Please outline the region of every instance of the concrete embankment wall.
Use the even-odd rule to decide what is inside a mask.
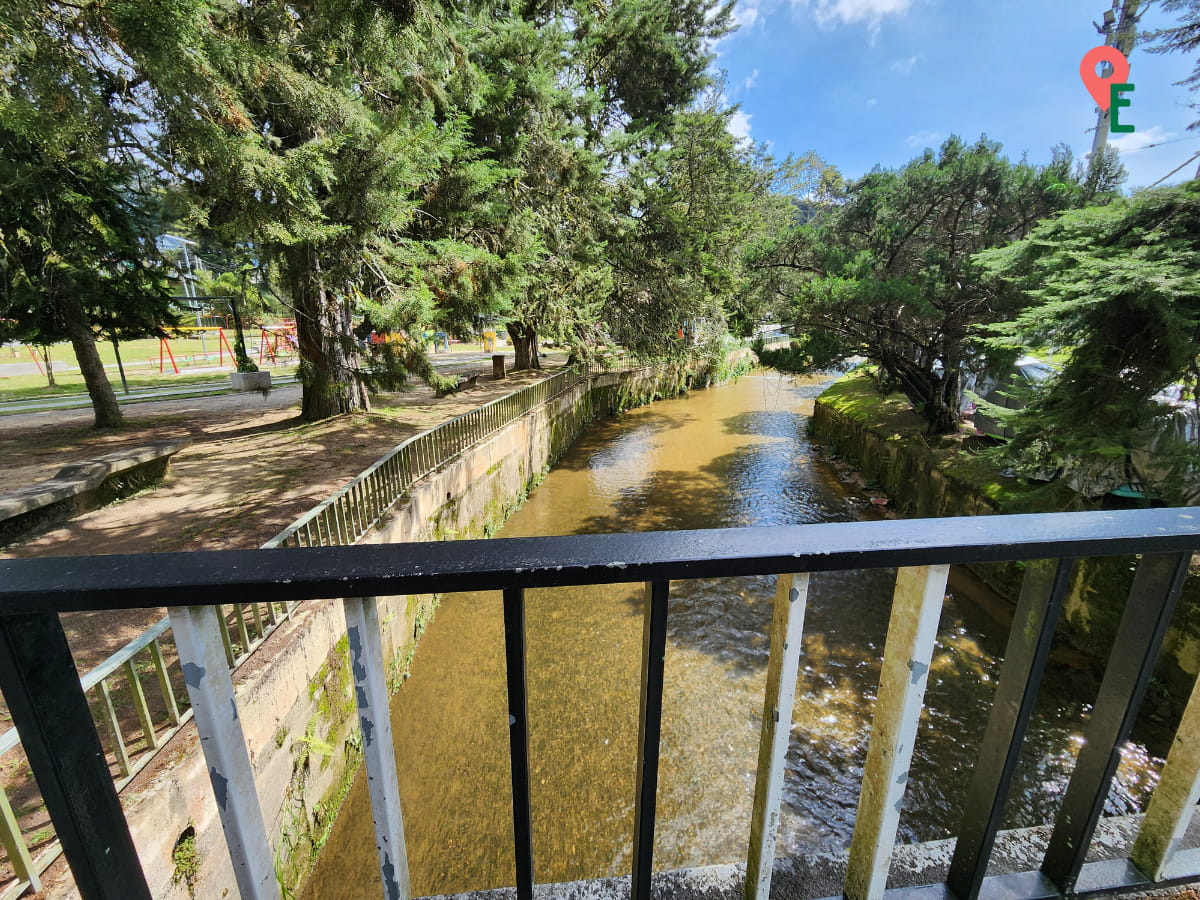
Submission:
[[[996,502],[980,493],[976,487],[943,471],[925,443],[919,439],[898,439],[867,422],[843,413],[817,399],[812,420],[812,432],[893,500],[894,506],[908,518],[945,517],[1005,513]],[[1135,561],[1132,557],[1106,557],[1079,562],[1058,632],[1072,645],[1101,661],[1106,658],[1112,645],[1132,584]],[[1150,708],[1165,717],[1185,702],[1200,669],[1200,577],[1193,573],[1188,580],[1153,681]],[[1014,602],[1019,593],[1023,568],[1021,564],[984,564],[971,567],[987,584]]]
[[[295,889],[308,873],[359,768],[361,758],[344,617],[336,600],[304,602],[235,673],[236,698],[264,817],[271,835],[277,874],[287,889]],[[594,377],[563,392],[414,484],[409,495],[365,542],[390,543],[483,537],[494,534],[591,419],[680,392],[705,378],[705,368],[670,367]],[[177,734],[156,760],[122,792],[122,800],[153,897],[168,899],[237,897],[238,893],[195,727],[190,725]],[[433,596],[380,598],[380,614],[390,687],[398,691],[421,633],[437,602]],[[65,871],[47,878],[47,897],[78,897],[72,881]]]

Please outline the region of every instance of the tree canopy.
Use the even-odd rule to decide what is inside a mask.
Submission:
[[[1178,13],[1178,24],[1174,26],[1155,30],[1147,36],[1155,43],[1148,50],[1153,53],[1178,52],[1198,55],[1192,74],[1177,84],[1188,87],[1194,91],[1200,88],[1200,0],[1162,0],[1159,7],[1164,11]],[[1189,130],[1200,130],[1200,117],[1189,126]],[[1200,111],[1200,103],[1191,103],[1192,108]]]
[[[92,43],[79,37],[86,29],[77,14],[34,2],[13,2],[8,10],[7,27],[0,32],[0,68],[6,75],[0,86],[0,316],[8,337],[43,343],[70,340],[94,406],[96,426],[109,427],[121,424],[122,416],[94,343],[99,329],[110,335],[156,333],[158,326],[171,323],[169,301],[153,242],[154,191],[145,185],[145,163],[127,150],[124,140],[137,121],[115,98],[120,94],[122,73],[111,43],[101,34]]]
[[[1086,483],[1115,464],[1122,465],[1136,452],[1153,449],[1154,459],[1140,469],[1137,478],[1175,500],[1193,499],[1183,480],[1195,482],[1200,461],[1196,448],[1200,417],[1200,244],[1200,181],[1147,191],[1105,206],[1073,210],[1040,224],[1021,241],[980,254],[976,261],[1004,289],[1019,295],[1024,309],[1013,322],[991,329],[995,345],[1051,344],[1069,349],[1062,372],[1006,421],[1015,431],[1008,454],[1030,470],[1066,468]],[[1170,427],[1182,400],[1191,423],[1182,429]]]
[[[956,430],[960,421],[964,376],[987,366],[986,356],[972,338],[975,326],[1006,319],[1016,311],[1012,296],[994,293],[973,258],[976,253],[1021,238],[1044,216],[1109,195],[1116,183],[1111,161],[1090,173],[1075,164],[1066,148],[1056,149],[1050,162],[1042,166],[1005,159],[999,144],[982,137],[971,145],[953,136],[937,151],[928,150],[899,170],[876,169],[854,182],[804,226],[793,229],[759,258],[758,266],[783,273],[775,287],[786,295],[796,328],[819,338],[810,364],[827,365],[832,359],[859,353],[877,364],[888,382],[905,393],[936,435]]]

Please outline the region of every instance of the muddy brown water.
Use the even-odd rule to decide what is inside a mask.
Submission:
[[[862,517],[864,499],[847,493],[805,433],[813,399],[828,382],[755,375],[593,424],[502,531],[503,537],[846,521]],[[642,587],[633,585],[531,591],[526,598],[535,876],[541,883],[628,873],[631,855],[642,615]],[[495,593],[447,595],[420,645],[409,680],[393,701],[393,723],[413,892],[416,897],[514,884],[501,600]],[[773,576],[673,583],[670,603],[655,866],[657,870],[745,860],[774,591]],[[851,837],[887,623],[893,571],[866,571],[813,576],[781,813],[780,854],[845,849]],[[954,578],[943,612],[898,840],[908,842],[951,836],[961,814],[960,803],[983,731],[1007,633],[1009,608],[963,577]],[[1090,674],[1060,665],[1047,678],[1009,803],[1008,826],[1043,824],[1054,815],[1097,687]],[[368,796],[361,771],[303,895],[310,900],[376,900],[381,894]],[[1161,762],[1136,742],[1128,747],[1106,813],[1138,809],[1154,785]]]

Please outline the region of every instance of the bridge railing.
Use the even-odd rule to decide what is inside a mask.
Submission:
[[[263,549],[305,546],[345,546],[362,539],[420,478],[590,375],[581,369],[565,369],[545,379],[519,389],[411,437],[263,545]],[[174,640],[169,619],[165,617],[82,677],[110,752],[116,760],[115,780],[118,790],[151,761],[157,751],[192,715],[177,686],[182,680],[174,655]],[[48,833],[40,824],[22,829],[5,788],[0,786],[0,846],[4,847],[13,875],[0,893],[0,900],[14,900],[28,889],[40,890],[40,875],[62,852],[56,843],[43,844]],[[222,605],[217,625],[226,665],[235,671],[280,623],[291,616],[293,603],[251,601]],[[0,734],[0,756],[17,751],[22,741],[18,727]],[[149,675],[147,664],[154,668],[156,688],[148,699],[140,677]]]
[[[1129,859],[1086,863],[1086,856],[1119,758],[1200,540],[1200,516],[1191,508],[1118,512],[988,517],[392,545],[0,561],[0,681],[84,899],[150,897],[57,615],[63,611],[156,606],[165,595],[180,604],[170,614],[240,893],[245,900],[280,897],[217,622],[219,601],[288,603],[342,597],[348,634],[364,747],[385,897],[407,897],[407,867],[375,597],[494,589],[503,592],[517,896],[532,898],[533,867],[524,640],[524,591],[533,587],[644,582],[645,597],[631,900],[650,900],[666,631],[672,580],[770,574],[778,576],[746,877],[746,900],[768,897],[810,574],[849,569],[898,568],[860,800],[843,890],[849,900],[882,898],[950,564],[1030,559],[986,729],[972,776],[946,882],[929,888],[940,897],[1086,895],[1200,880],[1200,850],[1179,849],[1200,789],[1200,699],[1191,699]],[[1134,581],[1079,754],[1041,863],[1035,870],[988,877],[987,868],[1052,641],[1078,557],[1140,554]]]
[[[551,377],[480,406],[406,440],[266,544],[263,548],[282,547],[342,546],[353,543],[369,532],[412,484],[471,446],[499,431],[534,408],[588,377],[587,373],[574,369],[565,369]]]

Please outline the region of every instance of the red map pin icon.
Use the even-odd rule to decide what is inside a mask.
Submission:
[[[1102,45],[1093,48],[1086,53],[1081,62],[1080,74],[1085,86],[1100,109],[1108,111],[1111,101],[1110,85],[1115,84],[1126,84],[1130,69],[1130,65],[1125,55],[1115,47]],[[1109,77],[1102,77],[1097,74],[1097,65],[1105,61],[1113,68]]]

